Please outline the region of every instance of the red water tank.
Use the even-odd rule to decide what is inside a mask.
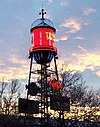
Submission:
[[[38,19],[34,22],[33,23],[31,27],[31,29],[32,41],[31,39],[32,46],[29,50],[29,56],[33,56],[36,62],[40,64],[42,64],[46,63],[51,62],[51,61],[55,54],[56,56],[57,54],[57,49],[54,44],[55,40],[55,35],[56,29],[55,29],[53,24],[49,19],[45,19],[43,16],[42,18]]]

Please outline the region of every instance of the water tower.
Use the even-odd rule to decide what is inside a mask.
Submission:
[[[52,115],[50,117],[49,110],[50,109],[55,111],[59,111],[59,121],[57,120],[58,125],[62,126],[62,119],[64,115],[63,116],[63,111],[69,111],[70,109],[70,105],[69,98],[65,97],[62,97],[61,92],[60,94],[60,89],[62,89],[62,85],[59,81],[58,75],[56,62],[57,56],[57,49],[54,44],[55,44],[55,36],[56,30],[53,23],[48,19],[44,18],[44,16],[46,13],[43,8],[39,14],[41,15],[41,18],[36,20],[32,23],[30,31],[31,33],[31,48],[29,48],[29,52],[30,66],[28,84],[26,85],[27,93],[27,99],[19,98],[19,113],[25,113],[25,115],[32,114],[41,114],[41,127],[44,126],[46,122],[48,127],[48,125]],[[36,81],[35,82],[32,76],[33,74],[41,76],[40,77],[40,79]],[[37,68],[36,70],[34,65],[33,67],[34,63],[33,65],[34,59],[39,66],[38,70]],[[54,65],[54,69],[50,69],[50,64],[53,59],[54,61],[53,60]],[[31,96],[33,97],[32,100],[28,97]],[[54,80],[52,77],[49,76],[53,75],[54,76]],[[37,96],[39,97],[37,98],[39,99],[35,100]]]
[[[36,62],[36,63],[40,65],[41,67],[41,69],[39,70],[37,70],[37,74],[38,72],[41,76],[40,85],[41,85],[40,89],[41,97],[40,105],[41,119],[42,117],[45,121],[45,118],[48,118],[48,111],[49,103],[48,101],[50,97],[48,89],[48,77],[47,73],[48,69],[48,63],[50,63],[53,59],[54,61],[54,71],[51,72],[54,73],[55,73],[56,79],[58,82],[58,77],[56,61],[57,57],[57,49],[54,44],[55,42],[55,34],[56,30],[54,26],[54,25],[51,20],[44,18],[44,16],[46,13],[44,10],[43,8],[39,14],[41,15],[41,18],[36,20],[32,23],[30,31],[31,33],[31,43],[32,45],[30,49],[29,47],[29,59],[31,60],[30,65],[29,79],[28,83],[28,87],[31,86],[32,86],[31,80],[32,74],[36,73],[36,71],[34,73],[33,69],[33,58]],[[27,95],[27,99],[28,97],[29,92]]]

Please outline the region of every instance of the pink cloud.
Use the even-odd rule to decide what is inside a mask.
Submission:
[[[74,33],[78,32],[81,28],[81,23],[77,21],[79,20],[76,19],[69,19],[67,20],[60,25],[60,27],[64,27],[68,29],[68,32],[66,33]]]
[[[84,8],[82,9],[83,15],[86,15],[87,16],[97,11],[96,10],[96,9],[88,7],[89,8]]]

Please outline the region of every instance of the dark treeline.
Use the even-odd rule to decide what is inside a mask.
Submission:
[[[60,82],[62,83],[63,87],[60,91],[61,95],[70,98],[70,106],[74,106],[76,109],[76,111],[79,107],[83,107],[84,113],[84,115],[78,116],[75,111],[75,118],[71,117],[70,118],[66,118],[71,124],[72,126],[73,121],[80,121],[83,117],[85,122],[86,121],[100,122],[100,116],[97,116],[96,114],[100,109],[100,89],[99,89],[96,91],[87,87],[85,82],[81,74],[78,72],[73,73],[73,71],[69,71],[61,73],[60,72],[59,78],[60,76]],[[13,115],[17,117],[10,117],[12,118],[10,119],[14,118],[12,119],[16,118],[16,121],[18,121],[18,118],[21,114],[18,113],[18,99],[21,95],[22,94],[21,85],[17,79],[15,79],[9,83],[5,83],[4,81],[0,83],[0,112],[1,116],[3,115],[8,116],[10,116]],[[4,117],[4,116],[2,117],[0,117],[0,124],[2,120],[4,121],[3,126],[4,127],[6,127],[7,122],[10,121],[11,121],[8,117]],[[89,111],[88,112],[84,111],[86,110],[85,107],[89,107]],[[74,125],[77,123],[74,123],[73,126],[74,127]],[[71,127],[67,125],[69,124],[66,125],[69,127]],[[56,91],[55,91],[53,92],[58,92]],[[24,119],[23,117],[22,121]],[[72,122],[70,121],[71,119],[72,121]],[[88,126],[89,125],[85,126],[88,127]],[[25,89],[24,87],[23,89]],[[5,122],[5,126],[4,124]],[[25,124],[24,122],[23,124]],[[95,126],[97,127],[97,125]],[[7,121],[6,119],[7,118]]]

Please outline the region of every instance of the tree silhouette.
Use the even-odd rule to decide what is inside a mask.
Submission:
[[[62,95],[65,96],[69,97],[70,98],[70,102],[71,106],[75,105],[75,114],[74,114],[77,120],[78,119],[82,119],[80,118],[88,119],[93,118],[94,114],[98,111],[99,111],[100,99],[100,89],[96,91],[93,91],[95,90],[89,88],[85,85],[85,81],[84,81],[82,76],[79,72],[67,71],[68,72],[63,72],[61,75],[61,80],[63,85],[63,89],[61,91]],[[79,116],[78,117],[78,113],[79,107],[81,107],[84,113],[83,115]],[[87,106],[89,109],[89,111],[87,110],[86,109]]]
[[[15,114],[16,113],[17,101],[18,97],[19,99],[20,93],[20,85],[17,79],[13,80],[12,81],[12,82],[8,84],[9,83],[2,82],[1,85],[1,91],[0,89],[1,93],[0,91],[1,103],[0,107],[1,109],[1,113],[4,114],[9,114],[7,115],[11,114]]]

